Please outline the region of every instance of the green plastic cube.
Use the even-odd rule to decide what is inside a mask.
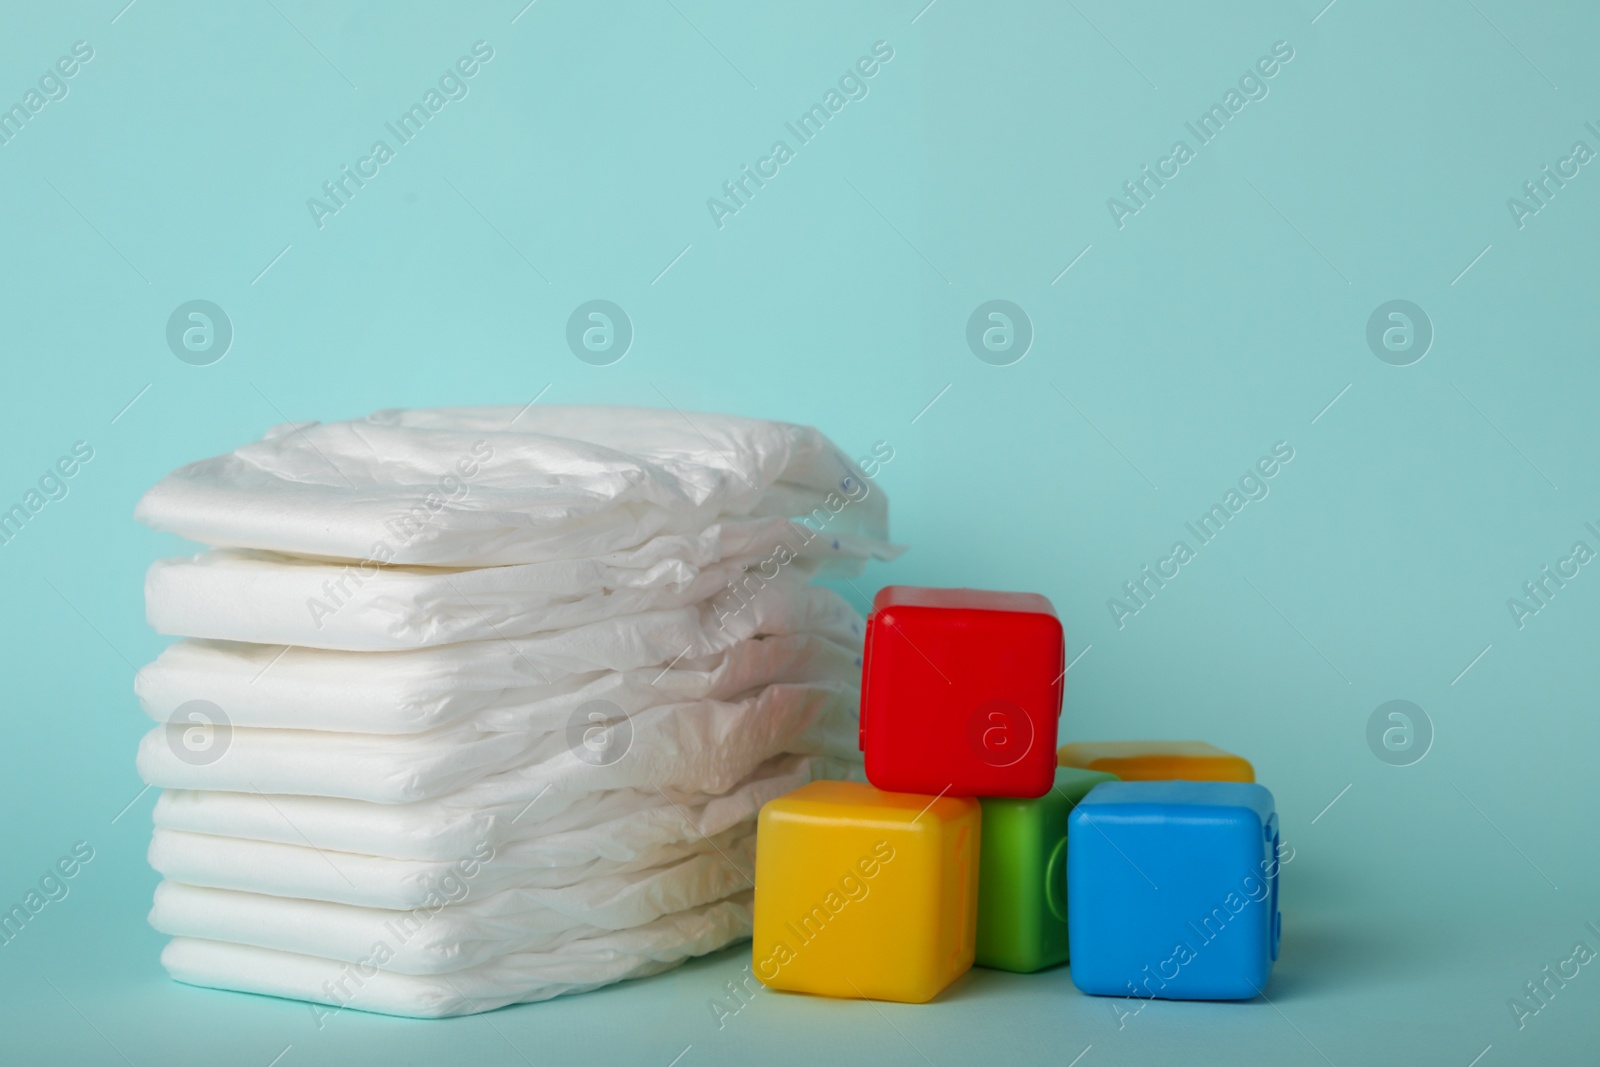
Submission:
[[[1100,782],[1117,780],[1116,775],[1073,768],[1058,768],[1052,790],[1038,799],[982,798],[979,893],[975,964],[1024,974],[1069,961],[1066,864],[1068,817],[1079,800]]]

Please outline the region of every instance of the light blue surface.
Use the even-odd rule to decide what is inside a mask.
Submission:
[[[1277,951],[1279,873],[1278,829],[1271,792],[1255,783],[1151,781],[1103,783],[1082,799],[1069,820],[1067,870],[1073,984],[1088,994],[1125,998],[1185,1000],[1243,1000],[1264,993]],[[1132,1003],[1121,1010],[1134,1014],[1145,1005]]]
[[[95,856],[0,954],[0,1037],[6,1062],[95,1064],[592,1063],[623,1064],[973,1062],[1388,1064],[1592,1064],[1600,1025],[1600,971],[1585,965],[1541,1005],[1526,986],[1600,936],[1600,863],[1596,851],[1600,581],[1572,548],[1600,549],[1600,450],[1596,438],[1600,175],[1589,162],[1520,226],[1507,202],[1600,128],[1599,9],[1574,2],[932,3],[742,5],[704,0],[451,4],[69,0],[0,11],[0,101],[17,101],[81,39],[95,55],[0,151],[5,375],[0,502],[18,501],[80,440],[95,454],[1,551],[8,731],[0,899],[18,901],[80,840]],[[135,776],[133,672],[163,645],[142,623],[143,568],[186,547],[129,521],[137,495],[175,465],[241,445],[280,420],[346,418],[387,406],[524,402],[534,398],[729,410],[818,424],[855,456],[886,440],[895,452],[880,474],[907,555],[841,589],[860,604],[886,582],[1036,590],[1052,598],[1068,631],[1064,738],[1199,737],[1248,757],[1277,799],[1285,843],[1283,949],[1265,998],[1237,1004],[1155,1003],[1120,1026],[1107,1001],[1077,994],[1064,969],[1028,976],[975,971],[932,1006],[878,1006],[760,995],[719,1029],[709,1005],[745,962],[736,950],[660,978],[579,998],[436,1025],[344,1014],[318,1032],[304,1006],[174,986],[144,920],[155,878],[143,860],[152,801]],[[480,39],[495,58],[319,230],[306,205]],[[719,230],[705,205],[881,40],[895,56]],[[1120,229],[1106,201],[1160,160],[1280,40],[1295,56]],[[234,328],[226,358],[196,367],[168,349],[168,318],[192,299],[219,304]],[[601,367],[568,349],[568,319],[588,300],[614,301],[634,326],[626,357]],[[1396,299],[1424,308],[1433,329],[1425,358],[1404,366],[1405,323],[1370,318]],[[1030,349],[1009,366],[1005,322],[969,317],[998,299],[1029,316]],[[1237,486],[1239,512],[1208,542],[1187,530]],[[1173,573],[1141,607],[1124,594],[1146,565]],[[1294,458],[1245,481],[1282,441]]]

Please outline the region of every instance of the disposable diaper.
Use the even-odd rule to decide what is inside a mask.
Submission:
[[[850,647],[859,647],[865,623],[837,594],[815,585],[769,584],[742,607],[726,611],[707,604],[647,612],[551,633],[381,654],[336,652],[285,646],[178,643],[135,677],[135,689],[149,713],[164,720],[190,699],[206,699],[224,710],[231,722],[270,719],[275,724],[330,728],[343,721],[362,731],[415,730],[494,703],[507,689],[556,684],[569,676],[599,671],[637,671],[703,661],[758,635],[813,633]],[[203,674],[204,688],[190,687]]]
[[[590,700],[607,700],[629,715],[654,704],[709,699],[726,700],[775,681],[807,682],[856,677],[860,669],[860,622],[850,611],[848,627],[830,627],[831,635],[807,632],[777,633],[735,641],[720,651],[691,656],[687,633],[674,661],[619,669],[577,670],[538,651],[550,641],[472,643],[382,656],[207,641],[177,641],[136,675],[135,688],[146,713],[158,722],[183,721],[178,709],[193,699],[206,699],[224,710],[231,725],[382,734],[422,732],[466,721],[485,731],[542,730],[566,723],[574,710]],[[696,652],[712,644],[697,633]]]
[[[184,759],[165,726],[155,726],[141,741],[136,763],[145,782],[166,789],[201,789],[346,798],[396,804],[440,796],[502,771],[516,775],[526,789],[583,792],[632,786],[695,788],[714,793],[730,789],[764,761],[785,751],[848,757],[856,750],[857,689],[845,682],[769,685],[752,696],[734,701],[705,700],[653,706],[614,722],[609,740],[624,748],[616,759],[586,747],[587,724],[581,718],[573,727],[544,732],[485,733],[459,723],[413,735],[385,735],[242,727],[231,729],[226,751],[215,761],[198,763]]]
[[[411,975],[380,968],[369,954],[356,964],[305,954],[190,937],[174,937],[162,953],[162,963],[174,979],[192,984],[298,999],[326,1005],[412,1017],[441,1017],[486,1011],[514,1003],[537,1001],[665,971],[686,959],[712,952],[751,933],[751,893],[747,890],[717,902],[662,917],[641,926],[575,939],[548,951],[515,953],[445,974]]]
[[[470,569],[329,563],[251,550],[220,550],[153,563],[146,576],[145,595],[148,622],[157,632],[192,637],[345,650],[392,650],[517,636],[568,628],[653,609],[673,608],[717,597],[723,614],[741,605],[740,592],[779,577],[802,582],[829,561],[858,565],[866,555],[887,547],[858,539],[818,538],[808,547],[790,522],[763,519],[764,532],[740,537],[742,554],[706,559],[671,558],[659,543],[684,538],[658,538],[630,555],[638,557],[614,565],[595,560],[570,560]],[[777,546],[791,542],[797,547],[781,553]]]
[[[661,534],[692,534],[722,519],[814,516],[828,531],[886,540],[886,502],[861,469],[815,429],[791,424],[673,410],[532,404],[528,406],[385,411],[347,422],[284,424],[233,453],[182,466],[146,493],[135,511],[140,522],[211,546],[261,549],[312,557],[445,566],[509,564],[596,557],[637,546]]]
[[[638,895],[659,892],[658,883],[681,886],[705,879],[738,881],[752,871],[756,827],[745,823],[707,838],[687,837],[658,845],[630,860],[593,859],[575,866],[546,866],[535,842],[516,842],[495,850],[483,844],[468,856],[452,861],[402,860],[293,845],[203,835],[157,828],[147,855],[151,866],[166,878],[191,885],[396,910],[430,907],[471,894],[516,893],[519,900],[559,910],[599,925],[627,925],[626,909],[637,902]]]
[[[551,951],[578,939],[600,936],[610,929],[626,929],[643,923],[614,927],[594,925],[554,909],[517,899],[517,894],[503,893],[433,909],[391,910],[191,886],[165,880],[157,886],[149,921],[159,933],[262,947],[357,963],[370,956],[376,943],[389,946],[384,969],[404,974],[446,973],[514,954]],[[675,893],[671,906],[655,911],[647,921],[709,901]]]
[[[754,819],[762,804],[818,778],[838,779],[862,776],[859,762],[790,754],[772,758],[727,793],[641,787],[579,793],[531,792],[512,776],[498,775],[443,797],[397,805],[335,798],[171,789],[158,796],[152,819],[158,828],[406,859],[452,861],[469,855],[484,844],[497,849],[513,842],[533,841],[529,859],[548,866],[575,866],[596,858],[632,862],[656,846],[688,837],[708,837]]]
[[[157,887],[148,921],[160,933],[269,948],[356,963],[367,957],[380,941],[390,945],[385,969],[406,974],[444,973],[518,952],[549,951],[575,939],[599,935],[606,930],[536,904],[519,909],[501,894],[433,909],[398,910],[380,909],[193,886],[163,880]]]

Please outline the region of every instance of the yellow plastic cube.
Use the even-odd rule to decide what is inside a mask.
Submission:
[[[981,810],[975,799],[888,792],[855,782],[816,781],[766,804],[759,815],[754,911],[753,972],[768,988],[838,997],[922,1003],[930,1000],[973,965],[975,945]]]
[[[1155,780],[1171,780],[1255,782],[1254,770],[1249,761],[1204,742],[1196,741],[1127,741],[1123,742],[1086,742],[1065,744],[1058,749],[1058,766],[1112,773],[1124,781]]]

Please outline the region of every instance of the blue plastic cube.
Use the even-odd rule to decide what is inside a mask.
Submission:
[[[1136,781],[1098,784],[1077,806],[1070,819],[1067,866],[1071,978],[1086,994],[1168,999],[1225,1000],[1254,998],[1264,987],[1277,954],[1281,923],[1278,907],[1278,823],[1272,794],[1259,784],[1230,782]]]

